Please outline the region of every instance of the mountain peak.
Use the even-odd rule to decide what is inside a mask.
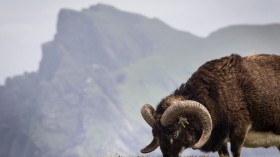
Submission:
[[[119,10],[114,7],[110,5],[107,5],[102,3],[98,3],[98,4],[91,6],[89,9],[93,11],[109,10]]]

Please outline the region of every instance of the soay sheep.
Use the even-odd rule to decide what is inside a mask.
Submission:
[[[201,66],[191,77],[170,95],[162,99],[155,110],[150,104],[145,104],[141,109],[141,113],[144,119],[152,128],[153,139],[151,143],[140,151],[143,153],[148,153],[155,150],[159,145],[164,157],[175,157],[179,156],[181,152],[187,148],[198,149],[205,152],[213,152],[218,151],[220,156],[229,156],[226,143],[230,142],[232,155],[235,157],[239,157],[241,153],[242,147],[266,147],[276,146],[280,151],[280,56],[264,54],[243,57],[233,54],[233,55],[210,61]]]

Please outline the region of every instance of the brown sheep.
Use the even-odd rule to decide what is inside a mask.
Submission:
[[[280,56],[263,54],[244,57],[237,55],[233,55],[210,61],[200,67],[191,77],[186,83],[184,83],[170,95],[162,99],[155,110],[151,105],[147,104],[142,107],[141,112],[144,119],[152,128],[152,132],[154,137],[151,143],[140,151],[143,153],[148,153],[155,150],[159,145],[164,157],[177,157],[185,149],[190,147],[194,149],[198,149],[205,152],[213,152],[218,151],[220,156],[229,156],[226,143],[231,142],[231,150],[234,157],[240,157],[242,147],[266,147],[276,146],[280,151]]]

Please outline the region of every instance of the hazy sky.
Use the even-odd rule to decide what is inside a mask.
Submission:
[[[280,0],[189,0],[0,0],[0,78],[0,84],[3,84],[6,77],[21,74],[25,71],[36,71],[41,57],[41,44],[52,39],[56,31],[56,25],[58,12],[62,8],[69,8],[79,10],[100,3],[112,5],[122,10],[138,13],[150,17],[156,17],[175,28],[201,36],[206,36],[211,32],[223,27],[230,25],[243,24],[257,24],[280,23]]]

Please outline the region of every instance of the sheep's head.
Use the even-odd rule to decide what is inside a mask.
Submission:
[[[212,130],[212,122],[211,117],[208,111],[204,106],[199,103],[194,101],[186,100],[170,99],[172,100],[166,100],[169,102],[160,102],[163,103],[171,103],[167,109],[161,114],[156,113],[154,109],[151,105],[147,104],[142,107],[141,113],[146,122],[152,127],[152,132],[154,137],[151,143],[140,151],[143,153],[148,153],[155,150],[159,145],[164,157],[177,157],[185,149],[189,147],[196,149],[201,148],[208,140]]]

